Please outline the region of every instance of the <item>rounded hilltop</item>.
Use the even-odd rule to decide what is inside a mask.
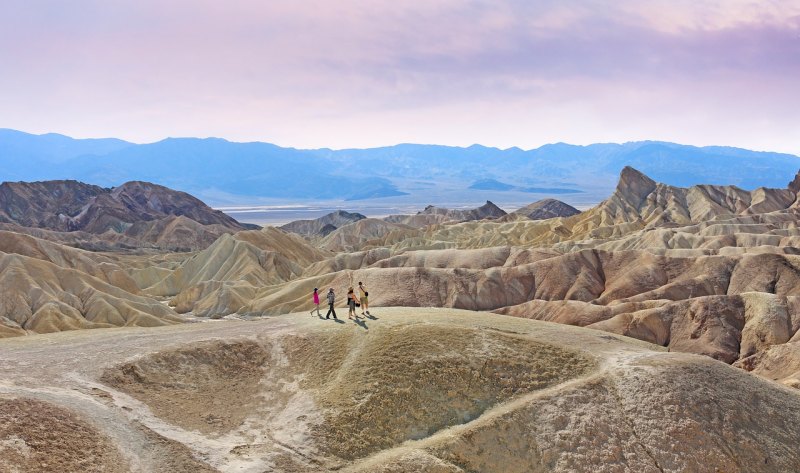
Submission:
[[[383,308],[364,326],[320,321],[304,312],[260,321],[179,325],[152,329],[130,328],[107,331],[71,331],[55,336],[7,339],[3,350],[9,383],[0,402],[0,418],[16,418],[15,424],[0,423],[0,434],[8,434],[10,426],[38,422],[43,430],[66,415],[79,429],[67,440],[74,446],[92,442],[86,458],[75,458],[57,439],[45,436],[36,443],[50,453],[47,460],[69,471],[81,461],[125,470],[126,461],[149,471],[416,471],[439,472],[482,471],[707,471],[710,464],[722,471],[791,471],[800,468],[800,458],[791,443],[800,435],[800,399],[795,393],[704,356],[668,352],[657,346],[593,330],[498,315],[450,309]],[[25,465],[43,458],[0,449],[0,465]],[[15,433],[24,442],[33,442],[30,431]],[[51,418],[37,416],[36,412],[59,413]]]

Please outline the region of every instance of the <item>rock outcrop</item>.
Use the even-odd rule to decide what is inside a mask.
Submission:
[[[143,326],[150,327],[185,322],[182,318],[169,308],[156,300],[129,292],[105,281],[114,277],[105,273],[102,279],[75,269],[67,269],[42,259],[0,252],[0,285],[3,289],[0,300],[0,335],[20,335],[28,333],[44,333],[85,328],[100,328],[120,326]]]
[[[42,182],[5,182],[0,185],[0,222],[29,228],[53,231],[56,238],[59,233],[79,232],[98,236],[87,239],[99,241],[94,246],[106,245],[113,248],[152,247],[173,251],[201,249],[223,234],[243,230],[247,227],[219,211],[214,210],[191,195],[154,184],[136,181],[126,183],[110,190],[74,181],[47,181]],[[61,240],[66,243],[72,238]],[[30,233],[34,230],[23,230]]]
[[[67,225],[67,217],[79,214],[88,202],[100,195],[106,194],[110,191],[101,187],[70,180],[30,182],[6,182],[0,183],[0,222],[7,223],[13,223],[23,226],[59,230],[74,230]]]
[[[542,220],[559,217],[569,217],[581,213],[577,209],[561,201],[554,199],[543,199],[516,210],[513,214],[523,216],[532,220]]]
[[[484,205],[474,209],[464,210],[449,209],[437,207],[430,205],[425,208],[420,214],[427,215],[442,215],[453,221],[470,221],[497,218],[508,214],[489,200]]]
[[[391,215],[382,219],[386,222],[405,225],[414,228],[420,229],[428,226],[450,222],[461,222],[488,219],[497,219],[506,216],[506,212],[495,205],[494,203],[487,201],[485,205],[472,209],[450,209],[429,205],[423,210],[414,215]]]
[[[358,213],[351,213],[343,210],[339,210],[316,219],[294,221],[280,227],[283,231],[299,234],[308,237],[326,236],[340,227],[367,218],[363,215]]]

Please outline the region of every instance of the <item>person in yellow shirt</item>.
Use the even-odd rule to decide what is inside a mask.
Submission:
[[[361,294],[360,301],[361,305],[362,315],[369,315],[368,296],[368,292],[366,286],[362,282],[358,282],[359,290]]]

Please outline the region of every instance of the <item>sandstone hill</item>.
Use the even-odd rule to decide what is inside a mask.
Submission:
[[[800,466],[795,440],[800,437],[800,398],[796,393],[706,357],[670,352],[632,339],[579,328],[490,314],[438,309],[382,309],[365,327],[322,321],[305,313],[258,321],[183,325],[159,328],[71,332],[57,338],[3,339],[0,360],[5,368],[0,404],[0,468],[7,471],[52,468],[59,471],[282,472],[460,472],[483,471],[525,472],[796,471]]]
[[[262,288],[290,281],[302,275],[304,268],[327,258],[329,254],[309,244],[300,237],[271,227],[267,227],[261,230],[240,232],[234,235],[224,235],[210,246],[172,269],[147,267],[134,271],[134,276],[145,294],[155,297],[174,297],[171,303],[180,312],[192,311],[199,316],[221,317],[237,311],[249,303]]]
[[[423,210],[413,215],[393,215],[383,218],[385,222],[400,224],[415,228],[423,228],[432,225],[450,222],[457,222],[500,218],[506,216],[507,213],[488,200],[485,205],[472,209],[450,209],[429,205]]]
[[[390,215],[382,219],[385,221],[391,223],[402,224],[414,228],[424,228],[428,226],[453,221],[447,214],[427,213],[418,212],[417,214],[411,215]]]
[[[321,240],[320,246],[327,250],[337,252],[345,252],[363,248],[373,242],[379,245],[388,238],[403,239],[409,232],[414,233],[414,229],[406,225],[388,222],[384,220],[371,218],[367,218],[344,226],[335,230]]]
[[[449,209],[437,207],[430,205],[420,212],[420,214],[437,215],[443,215],[453,221],[469,221],[496,218],[506,215],[506,213],[489,200],[482,206],[474,209],[464,210]]]
[[[341,210],[339,210],[319,218],[310,220],[302,220],[294,221],[280,227],[283,230],[309,237],[326,236],[333,231],[340,227],[367,218],[363,215],[358,213],[353,213]]]
[[[52,231],[55,238],[61,233],[81,232],[96,236],[77,240],[90,242],[85,246],[106,246],[118,249],[139,246],[147,246],[174,251],[198,249],[207,246],[222,234],[243,230],[247,228],[223,213],[212,209],[191,195],[154,184],[135,181],[126,183],[112,189],[105,189],[75,181],[47,181],[43,182],[5,182],[0,185],[0,222],[25,227]],[[73,244],[75,239],[68,237],[60,241]]]
[[[530,204],[515,211],[512,214],[524,216],[532,220],[542,220],[559,217],[569,217],[580,213],[580,211],[566,203],[555,199],[543,199]]]
[[[28,333],[43,333],[84,328],[98,328],[118,326],[156,326],[186,321],[169,308],[153,299],[129,292],[118,286],[130,286],[130,280],[127,276],[116,274],[113,267],[106,272],[99,268],[97,278],[77,269],[67,269],[42,259],[0,252],[0,285],[3,289],[0,299],[0,336],[21,335]]]

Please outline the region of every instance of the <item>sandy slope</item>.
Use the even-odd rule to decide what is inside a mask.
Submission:
[[[706,357],[666,352],[657,346],[593,330],[496,315],[444,309],[381,309],[358,325],[322,320],[304,313],[252,321],[222,321],[144,329],[130,328],[75,331],[0,340],[0,364],[5,367],[0,387],[0,470],[32,463],[43,448],[62,463],[59,471],[82,471],[68,452],[80,447],[96,465],[124,465],[119,471],[417,471],[794,471],[800,468],[800,456],[794,447],[800,436],[800,398],[795,392]],[[13,430],[11,420],[48,426],[59,418],[69,419],[77,433],[67,438],[38,435],[34,429]],[[35,416],[45,408],[58,415]]]

